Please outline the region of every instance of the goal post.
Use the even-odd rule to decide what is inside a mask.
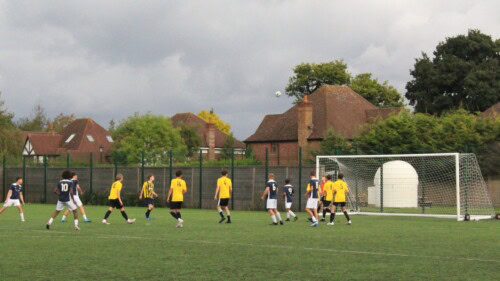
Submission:
[[[328,155],[316,157],[316,173],[318,177],[329,175],[335,180],[339,172],[342,172],[350,190],[347,202],[349,212],[368,215],[418,216],[464,219],[467,214],[472,219],[488,219],[494,217],[494,210],[475,155],[471,153],[462,154],[458,153],[430,153],[426,154],[357,155]]]

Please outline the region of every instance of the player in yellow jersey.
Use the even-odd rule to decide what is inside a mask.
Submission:
[[[344,214],[346,218],[348,226],[349,225],[351,225],[351,221],[348,214],[346,210],[346,201],[347,193],[349,193],[349,190],[346,182],[343,180],[344,176],[341,172],[338,175],[338,179],[333,185],[333,194],[334,200],[333,207],[331,210],[330,223],[326,224],[332,226],[333,226],[335,217],[336,208],[339,204],[341,207],[341,209]]]
[[[226,212],[227,218],[227,223],[231,223],[230,211],[228,205],[232,192],[232,184],[231,180],[227,176],[228,172],[224,169],[221,173],[222,176],[217,180],[217,185],[215,193],[214,200],[219,200],[218,202],[217,209],[221,217],[219,223],[222,223],[225,219],[222,208],[224,208]]]
[[[121,174],[117,174],[116,179],[116,180],[112,185],[108,199],[109,199],[109,208],[105,215],[104,219],[102,220],[102,224],[106,224],[108,225],[110,224],[107,220],[110,214],[113,212],[114,208],[119,209],[120,209],[122,215],[129,225],[136,221],[136,219],[129,219],[125,211],[121,197],[121,192],[123,185],[122,183],[123,179],[123,175]]]
[[[331,175],[327,175],[326,177],[326,181],[323,187],[323,208],[322,217],[321,221],[325,221],[325,218],[327,211],[329,214],[330,210],[330,206],[333,200],[333,182],[331,181],[332,177]]]
[[[151,174],[147,176],[148,181],[144,182],[143,187],[140,194],[139,198],[141,201],[143,197],[145,201],[145,202],[148,206],[148,210],[145,214],[145,216],[147,220],[151,220],[150,214],[154,207],[154,198],[158,197],[158,196],[154,191],[154,183],[155,177]]]
[[[183,198],[184,194],[187,192],[186,182],[182,178],[182,171],[178,170],[176,173],[176,178],[172,179],[170,189],[167,198],[167,203],[170,203],[170,213],[178,222],[176,227],[183,227],[183,221],[181,217],[180,209],[182,208]],[[170,199],[171,197],[172,195],[172,199]]]

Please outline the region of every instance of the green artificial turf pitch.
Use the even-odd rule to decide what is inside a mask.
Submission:
[[[305,213],[298,213],[300,221],[287,223],[283,226],[271,226],[269,217],[265,211],[233,211],[232,216],[233,224],[218,224],[219,216],[215,210],[182,210],[184,228],[175,228],[176,221],[171,217],[167,209],[156,208],[151,215],[155,220],[147,221],[144,217],[145,208],[126,208],[129,217],[138,219],[134,225],[127,225],[117,210],[109,218],[110,226],[99,223],[107,208],[103,206],[85,206],[92,223],[83,223],[80,217],[81,231],[73,231],[71,214],[66,223],[60,223],[60,215],[53,224],[51,230],[46,230],[45,225],[56,205],[33,204],[25,206],[26,223],[21,223],[16,208],[8,208],[0,217],[0,280],[496,280],[500,279],[500,221],[459,222],[449,219],[402,217],[384,217],[352,215],[353,226],[347,226],[343,215],[337,216],[335,226],[327,227],[324,222],[317,228],[309,227]]]

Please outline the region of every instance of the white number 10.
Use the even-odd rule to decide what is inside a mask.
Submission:
[[[61,185],[61,189],[63,192],[67,192],[68,190],[68,184],[63,184]]]

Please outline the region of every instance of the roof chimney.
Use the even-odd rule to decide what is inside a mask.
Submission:
[[[55,133],[54,126],[53,122],[49,122],[49,135],[54,136],[55,136]]]
[[[208,148],[208,161],[215,160],[215,125],[210,118],[208,123],[206,125],[207,130],[206,137]]]
[[[308,138],[312,132],[313,126],[313,103],[308,100],[308,96],[304,93],[304,100],[299,103],[297,107],[298,137],[298,145],[301,147],[306,147],[308,144]]]

